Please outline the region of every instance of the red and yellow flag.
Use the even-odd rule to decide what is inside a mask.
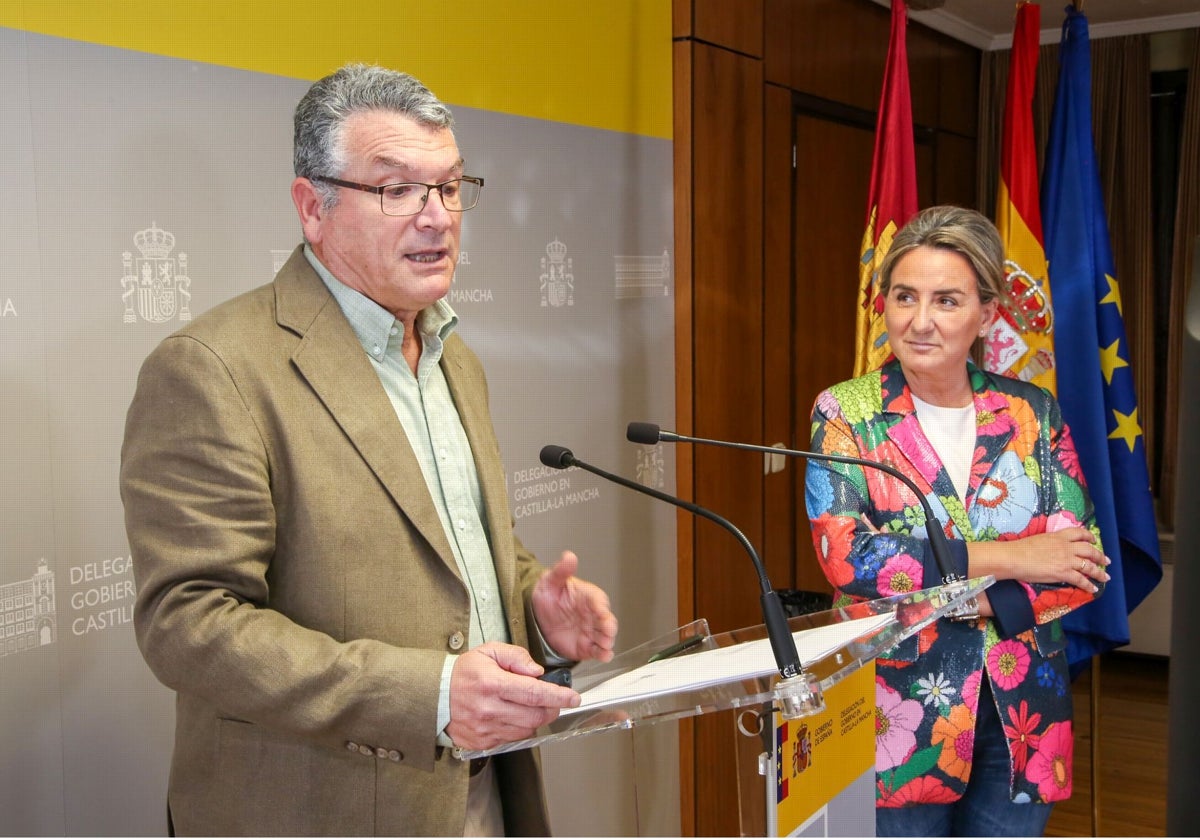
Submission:
[[[989,331],[985,349],[984,366],[991,371],[1030,381],[1056,392],[1052,308],[1040,208],[1032,110],[1038,54],[1040,5],[1021,1],[1017,9],[1007,89],[996,214],[996,224],[1005,246],[1006,277],[1011,300],[1001,307]]]
[[[878,267],[890,247],[894,235],[918,210],[914,139],[906,47],[907,8],[904,0],[892,0],[889,48],[878,115],[866,222],[860,266],[859,306],[856,334],[855,376],[860,375],[881,365],[891,353],[883,318],[883,298],[878,289]]]

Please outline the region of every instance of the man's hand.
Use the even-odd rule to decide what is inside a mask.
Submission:
[[[466,749],[488,749],[509,742],[532,737],[537,729],[553,721],[561,709],[577,706],[580,701],[579,694],[571,689],[538,680],[544,669],[531,658],[525,649],[512,645],[490,642],[468,651],[457,658],[450,679],[450,721],[445,730],[456,746]]]
[[[593,658],[605,662],[612,660],[618,622],[610,607],[609,598],[601,588],[574,576],[580,562],[574,553],[565,550],[559,562],[538,581],[531,596],[532,609],[539,627],[546,641],[558,654],[577,661]]]

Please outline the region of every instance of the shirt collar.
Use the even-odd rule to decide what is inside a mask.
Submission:
[[[398,348],[403,337],[404,325],[389,312],[371,299],[341,282],[322,264],[307,242],[304,247],[304,254],[342,310],[367,354],[378,360],[386,353],[391,342]],[[424,337],[436,337],[442,342],[455,330],[459,318],[444,298],[419,312],[416,327]]]

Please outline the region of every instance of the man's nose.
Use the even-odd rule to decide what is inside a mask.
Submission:
[[[440,188],[433,188],[428,191],[422,208],[417,215],[418,221],[442,227],[446,226],[452,218],[451,212],[447,210],[443,201]]]

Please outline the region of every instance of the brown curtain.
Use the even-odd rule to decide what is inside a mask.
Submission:
[[[1094,139],[1129,345],[1128,354],[1137,392],[1140,424],[1144,433],[1148,459],[1154,464],[1154,351],[1154,293],[1150,147],[1150,51],[1148,35],[1136,35],[1093,40],[1091,44]],[[1004,102],[1011,49],[983,54],[981,72],[978,189],[982,213],[995,214]],[[1057,84],[1059,44],[1053,43],[1040,47],[1033,117],[1039,172],[1042,168]],[[1154,475],[1151,483],[1160,486]]]
[[[1192,270],[1196,239],[1200,234],[1200,30],[1193,33],[1192,58],[1189,69],[1180,151],[1170,297],[1168,362],[1163,450],[1160,509],[1164,519],[1172,522],[1175,513],[1178,440],[1182,433],[1195,434],[1194,430],[1183,431],[1178,428],[1178,402],[1185,296]]]

